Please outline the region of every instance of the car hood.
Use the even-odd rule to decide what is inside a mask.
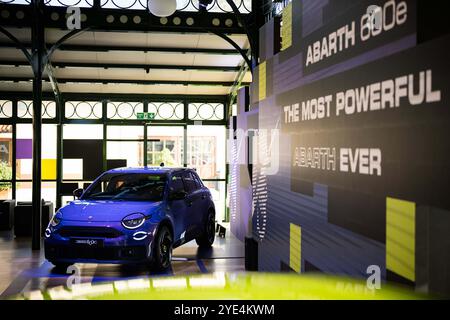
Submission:
[[[128,215],[134,213],[142,213],[147,216],[160,208],[162,202],[151,202],[129,201],[95,201],[77,200],[71,202],[67,205],[59,210],[62,215],[62,219],[65,221],[78,221],[101,222],[118,222]]]

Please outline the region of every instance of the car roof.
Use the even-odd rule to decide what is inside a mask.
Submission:
[[[158,174],[165,174],[174,172],[179,171],[183,171],[190,170],[195,171],[195,170],[191,168],[181,167],[173,168],[175,167],[160,167],[162,166],[154,167],[149,167],[145,166],[147,167],[125,167],[117,168],[106,171],[106,173],[137,173]]]

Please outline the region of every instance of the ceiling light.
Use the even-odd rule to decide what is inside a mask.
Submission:
[[[150,13],[158,17],[167,17],[172,15],[176,10],[177,5],[177,1],[175,0],[148,0],[147,5],[148,3],[148,9]]]

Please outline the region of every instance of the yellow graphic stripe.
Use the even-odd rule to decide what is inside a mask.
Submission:
[[[292,2],[291,2],[283,9],[282,16],[282,25],[281,32],[282,40],[281,49],[282,51],[288,48],[292,45]]]
[[[405,201],[388,197],[386,201],[386,268],[405,278],[414,282],[415,280],[415,212],[416,206],[414,202]]]
[[[259,77],[258,82],[259,86],[258,88],[259,94],[259,101],[264,100],[266,97],[266,61],[263,62],[258,65]]]
[[[290,226],[290,260],[289,262],[290,268],[294,270],[299,273],[301,272],[301,227],[297,225],[291,223]]]

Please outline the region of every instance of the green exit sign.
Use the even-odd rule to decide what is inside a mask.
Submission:
[[[137,119],[140,120],[153,120],[155,117],[155,113],[144,112],[142,113],[137,113]]]

